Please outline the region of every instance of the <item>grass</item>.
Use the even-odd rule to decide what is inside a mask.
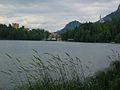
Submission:
[[[3,73],[11,76],[11,79],[12,82],[15,86],[13,90],[120,90],[120,57],[119,53],[116,52],[115,51],[113,56],[109,57],[110,62],[111,62],[108,68],[104,70],[96,72],[94,75],[86,77],[84,71],[85,73],[81,60],[77,57],[73,59],[67,52],[66,54],[66,58],[62,59],[61,57],[57,55],[54,55],[47,53],[44,54],[50,57],[48,60],[44,60],[39,54],[36,50],[33,49],[34,53],[33,58],[33,62],[27,67],[17,58],[15,58],[14,66],[17,68],[16,71],[14,71],[10,70],[6,72],[4,71],[0,71]],[[12,55],[6,54],[12,61],[13,59]],[[12,76],[15,73],[20,76],[12,77]],[[20,75],[24,76],[25,78],[23,79]],[[13,78],[17,79],[17,85],[15,79]],[[88,65],[87,68],[89,69]],[[79,69],[78,67],[79,65]]]

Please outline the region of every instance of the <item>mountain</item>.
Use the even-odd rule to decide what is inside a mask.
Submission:
[[[119,5],[117,10],[116,11],[111,13],[111,14],[108,15],[103,18],[104,22],[109,22],[115,19],[120,19],[120,5]]]
[[[120,5],[119,5],[117,10],[114,12],[113,12],[110,14],[102,18],[100,19],[102,20],[97,21],[97,23],[100,22],[110,22],[117,19],[120,19]],[[76,21],[73,21],[69,23],[62,29],[57,32],[59,33],[63,33],[67,31],[67,30],[71,30],[75,29],[75,28],[80,26],[82,24],[80,22],[75,20]]]
[[[75,29],[75,28],[80,26],[81,23],[80,22],[75,20],[76,21],[73,21],[67,24],[64,28],[57,32],[59,33],[63,33],[67,31],[67,30],[71,30]]]

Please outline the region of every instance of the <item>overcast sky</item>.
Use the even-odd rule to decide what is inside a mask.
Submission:
[[[56,31],[62,28],[69,22],[75,20],[79,20],[77,21],[84,22],[89,21],[93,22],[98,20],[100,15],[104,16],[103,17],[112,12],[115,11],[120,3],[120,0],[0,0],[0,23],[7,24],[15,22],[25,26],[25,27],[32,28],[43,28],[50,31]]]

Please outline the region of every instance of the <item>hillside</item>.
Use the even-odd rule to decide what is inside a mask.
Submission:
[[[116,11],[111,13],[111,14],[108,15],[103,18],[104,22],[109,22],[114,20],[115,19],[120,19],[120,5],[119,5],[117,10]]]
[[[68,30],[68,31],[61,34],[61,37],[63,41],[69,41],[69,39],[72,39],[73,41],[80,42],[104,42],[108,43],[109,42],[113,42],[120,43],[120,4],[118,8],[115,12],[113,12],[105,17],[100,19],[99,21],[92,23],[91,22],[87,23],[88,22],[84,23],[82,23],[81,22],[80,27],[72,29],[73,30]]]
[[[57,32],[62,33],[63,33],[67,31],[67,30],[71,30],[75,29],[75,28],[80,26],[81,23],[80,22],[75,20],[76,21],[73,21],[69,23],[62,29]]]

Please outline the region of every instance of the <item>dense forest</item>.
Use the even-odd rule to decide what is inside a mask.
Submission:
[[[109,22],[105,22],[103,23],[97,22],[93,23],[89,22],[84,23],[72,30],[68,30],[64,33],[61,34],[61,37],[63,41],[67,41],[70,40],[78,42],[115,42],[120,43],[120,19],[118,19],[116,18]]]
[[[45,29],[39,29],[25,30],[27,29],[23,26],[17,29],[11,26],[11,24],[9,24],[9,26],[1,24],[0,25],[0,40],[43,40],[48,38],[49,34],[49,32],[44,30]]]
[[[71,41],[80,42],[113,42],[120,43],[120,19],[114,19],[113,21],[101,23],[99,22],[92,23],[90,22],[83,23],[78,27],[76,27],[76,28],[72,30],[68,30],[65,32],[61,34],[61,39],[64,41],[73,40]],[[23,27],[25,26],[23,26],[17,29],[13,27],[9,24],[9,26],[1,24],[0,25],[0,40],[47,40],[49,36],[49,32],[44,30],[45,29],[39,29],[25,30],[27,29]]]

